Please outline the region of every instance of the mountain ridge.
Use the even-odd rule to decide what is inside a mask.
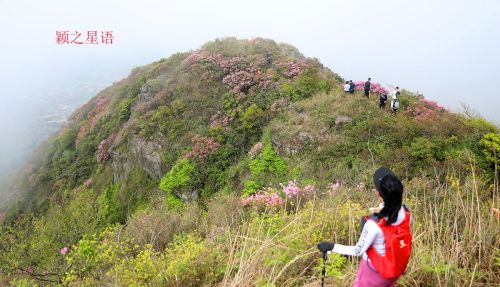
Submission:
[[[498,127],[481,119],[453,113],[424,98],[403,90],[400,99],[402,107],[396,114],[379,108],[376,93],[365,99],[359,92],[349,96],[342,91],[342,78],[314,59],[305,57],[292,46],[260,38],[249,40],[225,38],[210,42],[191,52],[179,53],[132,71],[130,76],[103,90],[72,114],[67,124],[40,148],[19,178],[14,189],[22,191],[17,205],[8,212],[5,225],[13,229],[1,229],[3,258],[0,262],[0,270],[20,271],[39,285],[42,272],[53,282],[77,285],[119,281],[119,285],[197,286],[198,282],[242,285],[258,282],[293,284],[293,277],[305,284],[313,282],[318,273],[308,245],[331,235],[331,229],[339,239],[355,238],[356,218],[375,200],[370,191],[371,173],[378,165],[388,165],[402,177],[408,189],[407,200],[416,205],[417,229],[437,224],[421,195],[434,190],[434,203],[442,209],[467,205],[463,215],[456,215],[457,224],[468,226],[487,216],[489,208],[496,206],[495,195],[498,191],[495,146],[499,142]],[[463,245],[476,250],[462,260],[441,255],[438,262],[430,263],[426,258],[415,260],[408,280],[425,284],[436,279],[467,283],[478,267],[484,274],[477,281],[495,282],[492,262],[496,261],[494,220],[489,216],[482,229],[473,228],[489,245],[472,247],[477,235],[464,235]],[[241,230],[246,230],[257,240],[285,246],[283,258],[278,257],[270,244],[263,255],[254,249],[254,261],[245,263],[267,273],[276,266],[288,275],[288,280],[278,275],[269,281],[258,273],[240,274],[246,265],[236,264],[226,250],[244,254]],[[455,243],[452,231],[443,234],[437,227],[415,243],[422,253],[436,256],[436,248],[428,242],[437,235],[443,245]],[[353,265],[336,257],[330,271],[345,285],[339,274],[351,274]],[[191,247],[208,259],[182,257],[182,249]],[[143,264],[161,272],[160,279],[143,270]],[[313,231],[303,235],[287,229],[298,221],[296,228]],[[441,263],[456,271],[453,276],[441,271]],[[286,189],[298,190],[301,197],[289,198]],[[174,262],[184,262],[197,273],[190,273]],[[476,194],[471,199],[460,191],[459,186]],[[440,193],[441,188],[454,195],[455,202]],[[485,262],[479,262],[476,253],[489,254]],[[236,247],[225,246],[221,237],[233,242]],[[310,212],[319,218],[302,221]],[[164,266],[162,258],[169,258],[170,266]],[[288,262],[298,262],[286,272]],[[441,221],[453,222],[453,218],[446,216]],[[323,221],[336,216],[342,220]],[[5,280],[25,280],[7,276]],[[216,273],[210,265],[219,266]],[[120,240],[122,229],[126,239]]]

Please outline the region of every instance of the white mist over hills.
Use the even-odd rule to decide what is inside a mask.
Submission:
[[[70,113],[104,87],[126,76],[133,67],[166,57],[173,53],[194,49],[207,41],[226,36],[235,36],[240,38],[263,37],[292,44],[308,56],[316,57],[334,71],[348,79],[361,80],[371,77],[378,82],[396,85],[422,93],[427,97],[455,110],[463,103],[478,111],[488,119],[500,122],[495,84],[500,60],[497,53],[500,49],[500,2],[491,0],[479,1],[403,1],[391,0],[373,1],[365,0],[343,1],[158,1],[74,1],[70,6],[63,0],[37,2],[21,0],[17,1],[0,1],[0,45],[2,49],[0,56],[0,132],[2,139],[0,146],[0,177],[17,168],[34,147],[56,130]],[[114,30],[115,44],[95,46],[55,45],[55,33],[60,30],[76,30],[83,32],[90,30]]]

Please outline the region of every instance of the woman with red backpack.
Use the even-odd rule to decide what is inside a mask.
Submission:
[[[324,255],[333,252],[345,255],[356,256],[362,256],[356,278],[352,286],[357,287],[390,287],[395,286],[398,279],[405,272],[410,256],[412,248],[412,237],[410,231],[411,216],[407,208],[402,203],[403,185],[398,177],[386,167],[382,167],[375,172],[373,177],[378,196],[384,201],[379,211],[365,217],[361,220],[362,228],[361,236],[355,246],[347,246],[330,242],[322,242],[317,246]]]

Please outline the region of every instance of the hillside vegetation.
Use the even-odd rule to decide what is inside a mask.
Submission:
[[[371,172],[383,165],[390,166],[404,181],[406,202],[413,214],[414,251],[407,273],[399,282],[401,286],[492,286],[500,282],[498,155],[500,136],[498,127],[474,115],[452,113],[433,102],[403,90],[400,109],[396,114],[379,109],[376,93],[368,99],[357,93],[347,96],[342,90],[342,79],[314,59],[304,57],[294,47],[264,39],[242,40],[229,38],[212,41],[194,51],[178,54],[132,71],[129,77],[104,90],[75,112],[65,127],[39,148],[19,175],[10,192],[18,194],[17,203],[8,210],[0,230],[0,285],[13,286],[319,286],[321,271],[320,256],[315,246],[318,241],[328,240],[354,245],[359,235],[359,220],[377,201],[371,181]],[[358,259],[334,255],[329,258],[327,285],[350,286],[357,268]]]

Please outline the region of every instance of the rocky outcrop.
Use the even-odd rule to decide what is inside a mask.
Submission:
[[[345,124],[350,122],[352,119],[351,117],[340,115],[335,118],[335,126],[340,127],[341,127]]]
[[[138,95],[138,102],[141,103],[146,103],[153,97],[153,93],[152,88],[149,84],[145,83],[140,89],[140,93]]]
[[[112,168],[115,182],[124,181],[133,169],[139,167],[148,173],[154,179],[160,180],[164,173],[166,168],[162,166],[161,155],[162,145],[158,142],[147,141],[138,137],[133,137],[128,143],[127,148],[127,152],[121,152],[112,148],[110,152],[112,159]]]
[[[185,201],[192,201],[198,199],[199,195],[197,190],[186,191],[186,190],[181,191],[179,190],[174,190],[174,193],[180,198]]]

